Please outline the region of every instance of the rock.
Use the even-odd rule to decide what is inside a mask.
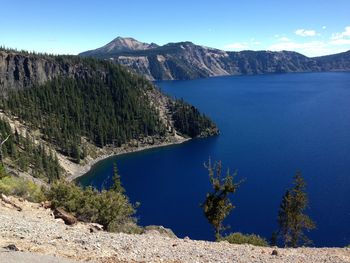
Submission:
[[[54,214],[55,218],[59,218],[63,220],[65,224],[70,225],[75,225],[73,224],[77,223],[77,219],[71,214],[63,210],[65,209],[61,208],[57,208],[54,210]]]
[[[94,228],[99,231],[103,231],[104,229],[103,225],[102,225],[95,223],[90,223],[90,226]]]
[[[46,208],[44,209],[48,209],[52,207],[52,205],[50,201],[43,201],[45,202],[41,202],[41,207]]]
[[[11,251],[19,251],[19,250],[16,246],[15,244],[10,244],[6,246],[3,248]]]
[[[151,226],[146,226],[144,229],[146,234],[149,233],[156,231],[157,232],[162,236],[164,236],[172,238],[177,238],[177,237],[171,229],[163,227],[164,226],[149,225]]]
[[[99,231],[103,231],[104,229],[102,225],[96,223],[92,223],[91,222],[90,227],[89,229],[90,233],[95,233]]]
[[[278,251],[274,249],[271,254],[271,255],[276,256],[278,256]]]
[[[10,198],[3,194],[2,193],[0,197],[3,202],[12,206],[18,210],[16,211],[22,211],[22,208],[16,204],[12,201],[11,202]]]

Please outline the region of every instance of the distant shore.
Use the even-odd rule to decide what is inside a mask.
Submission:
[[[99,157],[89,160],[86,164],[82,165],[73,165],[73,168],[67,166],[72,166],[72,164],[61,164],[65,170],[71,171],[71,174],[66,177],[67,181],[73,181],[89,172],[95,164],[103,160],[111,157],[129,153],[138,152],[147,150],[155,148],[159,148],[174,145],[183,143],[190,140],[192,138],[186,138],[179,136],[175,136],[167,139],[169,139],[168,141],[156,142],[153,144],[147,144],[139,146],[130,146],[126,145],[118,148],[114,148],[112,152],[101,155]]]

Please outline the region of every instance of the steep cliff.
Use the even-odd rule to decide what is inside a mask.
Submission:
[[[142,74],[151,80],[191,79],[216,76],[229,75],[259,74],[270,73],[305,72],[332,71],[350,71],[350,65],[349,52],[328,56],[314,58],[310,58],[298,53],[289,51],[274,52],[270,51],[251,51],[229,52],[197,45],[190,42],[182,42],[178,43],[170,43],[163,46],[158,46],[154,47],[149,44],[144,44],[149,48],[134,50],[130,49],[124,50],[114,48],[114,52],[105,52],[102,48],[79,54],[82,56],[91,56],[105,59],[109,59],[117,63],[127,66],[136,72]]]
[[[76,59],[72,56],[52,56],[40,54],[37,55],[24,52],[19,52],[8,50],[0,50],[0,90],[13,89],[19,89],[31,86],[35,84],[42,84],[58,76],[82,78],[98,74],[102,77],[105,77],[105,73],[101,71],[97,71],[93,72],[82,60]]]

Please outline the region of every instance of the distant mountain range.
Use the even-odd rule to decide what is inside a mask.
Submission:
[[[107,59],[126,66],[143,75],[151,80],[157,80],[192,79],[216,76],[257,74],[272,73],[305,72],[338,71],[350,71],[350,51],[333,55],[310,58],[296,52],[288,51],[272,52],[274,51],[250,51],[232,52],[196,45],[191,42],[168,43],[162,46],[152,43],[151,44],[140,42],[132,38],[126,38],[118,37],[101,48],[80,53],[79,55],[85,57],[93,57]]]

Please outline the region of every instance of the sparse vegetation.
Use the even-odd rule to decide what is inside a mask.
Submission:
[[[0,193],[7,195],[11,195],[23,198],[29,201],[34,202],[40,202],[45,200],[45,197],[44,190],[39,186],[33,182],[22,178],[19,178],[11,176],[5,176],[0,179]]]
[[[237,232],[236,233],[232,233],[226,236],[221,237],[218,241],[228,241],[229,243],[236,244],[249,244],[257,246],[265,246],[263,247],[269,246],[268,242],[263,238],[258,235],[252,234],[244,234]]]

